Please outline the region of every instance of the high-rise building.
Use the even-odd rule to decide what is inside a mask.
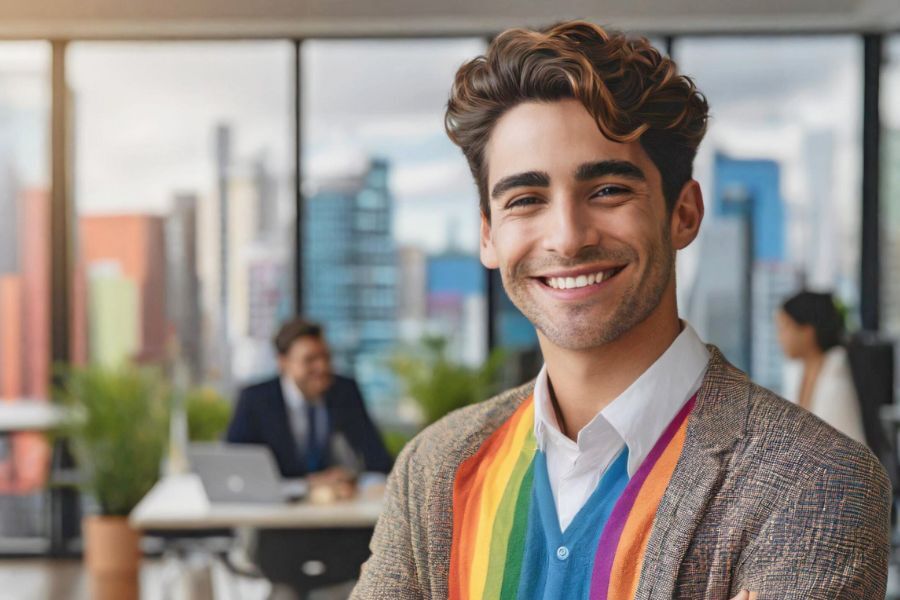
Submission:
[[[0,273],[0,357],[0,398],[46,398],[48,393],[50,350],[49,327],[50,316],[49,311],[49,199],[46,189],[32,188],[17,192],[10,203],[4,196],[0,202],[14,207],[5,211],[17,217],[16,229],[9,240],[3,240],[2,244],[10,244],[11,254],[5,258],[4,272]]]
[[[700,260],[687,308],[689,319],[705,339],[719,346],[734,364],[750,372],[753,378],[777,389],[781,387],[781,361],[774,320],[774,311],[782,299],[793,290],[796,281],[793,270],[786,264],[786,214],[780,188],[780,166],[776,161],[765,159],[737,159],[717,152],[714,164],[714,188],[712,208],[700,236]]]
[[[825,129],[811,132],[806,138],[803,149],[804,165],[809,193],[806,211],[801,220],[801,250],[800,263],[804,265],[804,284],[814,289],[830,289],[837,292],[836,286],[846,268],[843,262],[852,261],[850,268],[854,274],[858,271],[858,254],[847,252],[848,246],[842,242],[840,223],[844,220],[842,211],[835,201],[833,179],[822,175],[835,172],[833,131]]]
[[[0,274],[10,274],[17,273],[19,269],[19,234],[20,230],[19,207],[19,190],[11,161],[8,157],[0,163]],[[0,159],[4,159],[1,153]]]
[[[341,178],[316,182],[306,204],[302,240],[304,305],[308,316],[324,325],[338,367],[356,375],[368,400],[375,410],[390,410],[383,406],[395,397],[395,384],[383,362],[397,339],[397,255],[392,234],[392,200],[388,187],[388,162],[375,158],[363,173],[351,174]]]
[[[398,257],[399,279],[403,284],[398,290],[398,319],[403,323],[424,323],[427,315],[427,283],[426,276],[428,257],[424,250],[415,246],[404,246],[397,249]],[[422,335],[421,327],[411,327],[415,332],[401,335],[405,341],[413,341]]]
[[[275,178],[268,165],[266,154],[262,152],[252,163],[252,175],[257,197],[256,240],[271,239],[279,234],[279,219],[277,197],[277,186]]]
[[[165,221],[167,296],[167,315],[174,327],[180,359],[187,369],[191,381],[198,382],[202,379],[203,354],[202,339],[202,324],[200,306],[200,283],[198,273],[197,246],[197,195],[193,193],[179,193],[174,196],[173,208]]]
[[[718,346],[729,360],[740,368],[746,369],[751,361],[746,337],[749,306],[746,295],[748,261],[746,255],[746,240],[747,230],[742,219],[716,219],[708,216],[697,241],[700,259],[695,278],[686,303],[682,310],[689,321],[703,339]]]
[[[229,125],[221,124],[215,129],[215,193],[201,196],[197,212],[198,269],[201,288],[203,323],[203,378],[227,394],[247,380],[270,374],[276,369],[270,339],[280,321],[290,316],[293,307],[289,249],[293,230],[279,218],[278,179],[269,166],[264,150],[250,160],[242,159],[233,152],[234,138]],[[275,287],[270,283],[276,276],[280,279]]]
[[[146,355],[141,346],[141,300],[136,281],[123,275],[120,262],[113,260],[100,260],[92,263],[89,269],[88,282],[88,336],[91,362],[110,367],[115,367]]]
[[[12,273],[0,274],[0,317],[2,324],[0,328],[0,398],[7,399],[18,399],[22,397],[23,387],[22,369],[23,365],[22,349],[23,333],[21,316],[23,304],[22,279],[20,275]]]
[[[753,356],[752,361],[754,382],[784,395],[788,390],[785,389],[785,359],[779,342],[775,319],[775,314],[785,299],[797,291],[800,284],[800,275],[793,266],[785,262],[757,262],[754,267],[752,292],[753,296],[752,306]]]
[[[27,301],[23,302],[21,319],[28,339],[23,339],[23,372],[24,395],[33,398],[48,398],[50,374],[50,310],[50,201],[49,192],[44,188],[25,188],[19,196],[22,219],[21,252],[22,292]]]
[[[106,349],[96,345],[108,343],[106,337],[96,338],[99,332],[107,332],[106,326],[95,321],[111,321],[121,318],[131,321],[131,317],[96,310],[97,302],[105,302],[114,298],[126,298],[126,282],[133,284],[136,296],[134,304],[127,307],[134,310],[139,329],[137,347],[131,357],[140,362],[155,363],[165,360],[170,329],[166,310],[167,290],[164,221],[161,217],[149,215],[98,215],[80,217],[81,258],[87,273],[87,308],[89,315],[88,349],[91,359],[100,356],[110,356]]]

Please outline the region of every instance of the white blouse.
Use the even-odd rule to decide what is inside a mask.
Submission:
[[[845,435],[863,444],[866,442],[859,400],[857,396],[846,351],[843,347],[837,346],[826,352],[821,370],[813,388],[809,411]]]

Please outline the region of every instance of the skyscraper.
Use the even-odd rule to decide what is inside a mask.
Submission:
[[[0,274],[0,367],[0,398],[46,398],[48,393],[50,349],[49,328],[49,198],[46,189],[32,188],[16,192],[12,199],[0,195],[0,202],[12,206],[4,212],[16,216],[15,229],[10,238],[0,243],[10,248],[10,255],[4,258],[4,270]]]
[[[308,317],[324,324],[338,366],[355,374],[373,408],[385,410],[385,406],[394,396],[394,383],[384,363],[385,356],[397,340],[397,255],[392,234],[392,201],[388,186],[388,162],[374,158],[365,171],[340,178],[316,182],[307,202],[303,227],[304,303]]]
[[[114,260],[99,260],[91,263],[88,278],[88,336],[91,362],[113,368],[147,355],[142,349],[141,328],[141,302],[136,281],[124,275],[120,263]]]
[[[769,159],[737,159],[717,152],[714,164],[714,189],[712,207],[698,241],[701,248],[697,276],[689,296],[687,311],[690,320],[707,340],[718,345],[735,365],[750,372],[754,379],[777,389],[781,387],[781,356],[774,325],[774,308],[793,288],[794,272],[786,262],[785,210],[780,187],[780,164]]]
[[[127,307],[135,312],[134,318],[139,325],[139,337],[133,358],[141,362],[156,363],[166,358],[166,346],[170,329],[166,312],[167,286],[164,232],[164,220],[160,217],[149,215],[100,215],[80,217],[80,232],[82,259],[86,269],[88,295],[87,302],[89,334],[88,345],[90,358],[114,356],[103,344],[110,343],[105,336],[106,325],[94,321],[112,321],[121,318],[130,323],[131,315],[114,316],[110,312],[98,310],[97,303],[113,302],[118,299],[125,303],[130,292],[125,291],[129,284],[134,286],[135,302]]]
[[[202,338],[202,321],[200,307],[200,285],[198,273],[197,250],[197,195],[193,193],[179,193],[174,196],[173,207],[165,222],[166,266],[167,288],[167,314],[174,327],[181,359],[187,367],[189,376],[193,382],[199,382],[202,376],[203,355]]]
[[[50,199],[48,189],[33,187],[24,189],[19,195],[23,226],[20,239],[22,283],[22,291],[27,301],[23,303],[22,321],[27,339],[23,340],[23,372],[24,395],[33,398],[47,398],[50,375],[50,243]]]
[[[232,137],[220,128],[217,135],[217,194],[201,196],[197,214],[198,269],[201,286],[203,322],[204,371],[207,379],[227,395],[248,380],[271,374],[276,369],[270,340],[279,322],[290,315],[293,305],[290,246],[286,239],[293,231],[289,224],[279,220],[276,179],[263,161],[264,153],[252,161],[244,161],[231,155],[227,142]]]
[[[409,333],[404,332],[403,339],[409,341],[414,341],[424,333],[422,327],[427,315],[427,281],[426,276],[428,257],[424,250],[415,246],[405,246],[398,249],[399,280],[404,283],[398,290],[398,318],[403,324],[408,323]]]

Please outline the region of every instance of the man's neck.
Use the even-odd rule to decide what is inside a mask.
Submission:
[[[676,311],[659,311],[612,342],[599,347],[583,350],[568,350],[555,345],[539,334],[543,354],[550,382],[550,388],[561,430],[565,435],[574,440],[581,429],[635,381],[665,352],[680,333],[681,327]]]

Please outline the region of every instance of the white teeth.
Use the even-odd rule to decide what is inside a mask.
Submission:
[[[547,279],[547,284],[554,289],[566,289],[581,288],[586,286],[604,282],[613,276],[617,271],[617,269],[610,269],[608,270],[599,272],[594,274],[584,275],[580,275],[576,277],[551,277]]]

